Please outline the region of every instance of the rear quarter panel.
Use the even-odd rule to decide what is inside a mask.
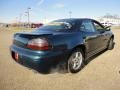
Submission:
[[[52,41],[53,45],[53,49],[56,50],[63,50],[63,51],[67,50],[71,50],[78,45],[85,43],[84,42],[82,37],[82,33],[78,32],[73,32],[69,33],[61,34],[54,35],[51,37],[49,37],[51,43]]]

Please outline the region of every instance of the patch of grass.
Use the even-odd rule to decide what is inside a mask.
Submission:
[[[11,27],[8,29],[13,30],[19,31],[24,30],[34,30],[32,28],[28,28],[18,27]]]

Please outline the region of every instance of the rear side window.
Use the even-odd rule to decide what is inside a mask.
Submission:
[[[89,21],[85,20],[87,21],[82,21],[80,28],[80,30],[88,32],[94,32],[95,30],[93,25],[91,21]]]

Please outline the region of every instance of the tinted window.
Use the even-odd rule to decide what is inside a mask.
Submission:
[[[66,29],[67,30],[72,28],[72,24],[68,22],[66,22],[54,21],[55,22],[51,22],[46,25],[45,25],[42,27],[38,29],[42,30],[40,29],[45,30],[65,30]]]
[[[104,27],[97,22],[93,21],[94,26],[97,31],[104,30]]]
[[[84,21],[83,21],[80,27],[80,30],[88,32],[94,32],[95,30],[93,25],[91,21],[86,21],[88,20]]]

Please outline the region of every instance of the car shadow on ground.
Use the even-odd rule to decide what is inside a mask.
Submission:
[[[107,51],[109,50],[106,49],[96,54],[88,59],[86,65],[90,63],[91,61],[96,59],[98,57],[103,54]]]

